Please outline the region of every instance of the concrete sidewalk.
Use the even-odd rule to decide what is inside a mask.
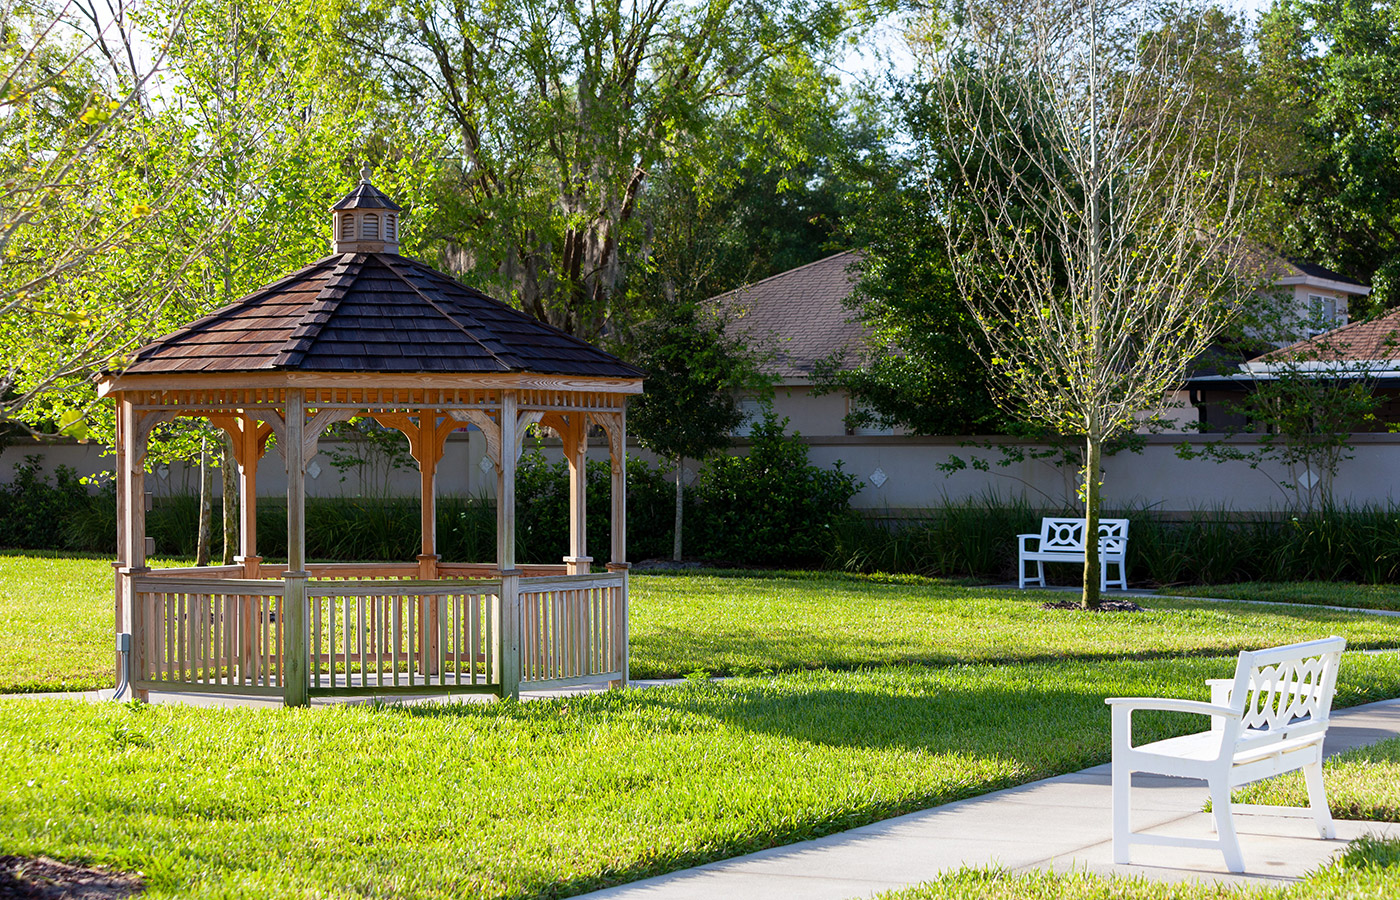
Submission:
[[[819,839],[771,849],[585,895],[596,900],[710,900],[714,898],[845,900],[917,884],[959,867],[998,865],[1014,870],[1054,869],[1143,876],[1158,880],[1286,884],[1325,863],[1350,840],[1368,832],[1400,837],[1400,824],[1338,821],[1338,840],[1320,841],[1310,820],[1260,815],[1236,816],[1247,873],[1228,874],[1219,851],[1137,846],[1133,851],[1137,866],[1114,866],[1111,853],[1109,765],[1101,766],[910,814]],[[1205,798],[1204,782],[1136,775],[1133,794],[1134,830],[1211,837],[1210,817],[1201,811]],[[1329,754],[1400,735],[1400,700],[1390,700],[1334,712],[1325,750]]]

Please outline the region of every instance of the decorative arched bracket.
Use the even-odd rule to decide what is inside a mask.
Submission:
[[[336,422],[347,421],[355,415],[354,411],[343,409],[322,409],[304,423],[301,459],[301,466],[306,466],[316,454],[320,437],[327,427]],[[258,414],[277,436],[277,450],[284,460],[287,460],[286,445],[286,421],[280,412],[268,410],[260,410]]]

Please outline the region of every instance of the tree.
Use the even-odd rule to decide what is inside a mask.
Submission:
[[[738,397],[739,392],[763,387],[756,358],[741,340],[727,333],[724,318],[694,302],[677,302],[638,328],[631,342],[631,361],[647,372],[646,393],[629,402],[628,420],[641,445],[674,463],[676,483],[676,505],[673,559],[682,559],[684,459],[701,460],[728,446],[731,434],[744,420]]]
[[[597,338],[614,313],[618,289],[630,266],[647,257],[647,234],[643,226],[647,179],[676,154],[706,149],[699,137],[723,112],[743,107],[762,117],[805,84],[824,85],[826,68],[816,59],[848,24],[843,5],[829,0],[704,0],[698,3],[630,0],[515,0],[494,4],[449,0],[396,6],[382,31],[358,39],[385,62],[399,103],[452,135],[459,161],[442,198],[444,257],[451,268],[500,285],[528,313],[586,339]],[[787,149],[780,138],[769,143],[779,155]]]
[[[1343,0],[1279,0],[1262,19],[1259,28],[1260,68],[1259,93],[1270,105],[1270,118],[1297,123],[1284,146],[1292,148],[1276,176],[1276,208],[1271,220],[1287,250],[1371,283],[1371,302],[1376,311],[1400,304],[1400,171],[1393,162],[1400,153],[1400,41],[1394,24],[1400,8],[1396,0],[1356,3]]]
[[[984,360],[992,373],[998,398],[1013,415],[1084,440],[1083,498],[1089,535],[1096,535],[1101,497],[1101,458],[1104,442],[1135,427],[1138,415],[1178,385],[1186,365],[1206,350],[1230,317],[1244,255],[1239,252],[1246,208],[1241,134],[1228,110],[1199,108],[1177,75],[1179,56],[1169,60],[1141,38],[1155,25],[1150,9],[1134,3],[1072,0],[1055,6],[1011,7],[974,3],[926,58],[948,123],[940,137],[961,178],[959,195],[931,197],[946,217],[952,272],[986,341]],[[1082,605],[1099,604],[1098,544],[1088,540]]]
[[[820,391],[845,390],[855,402],[846,423],[853,427],[873,425],[901,427],[920,434],[1001,434],[1011,425],[992,399],[975,347],[981,339],[953,275],[938,214],[929,204],[926,186],[915,183],[913,162],[908,159],[880,159],[866,163],[854,194],[863,213],[850,219],[851,238],[862,248],[859,279],[846,303],[870,334],[857,360],[842,354],[819,363],[814,377]],[[899,103],[910,126],[927,125],[927,115],[911,112],[915,104]]]
[[[111,261],[136,244],[158,253],[162,242],[148,240],[147,229],[197,172],[198,164],[182,154],[186,144],[178,131],[159,133],[147,127],[148,88],[165,56],[161,49],[148,70],[137,68],[135,25],[122,14],[101,21],[94,10],[77,3],[5,4],[0,15],[0,257],[0,417],[6,420],[61,379],[92,370],[131,348],[129,325],[147,320],[166,283],[154,277],[114,298]],[[183,26],[182,10],[176,10],[161,28],[148,35],[150,46],[164,48]],[[101,285],[93,272],[107,272],[107,283]],[[178,269],[182,260],[174,258],[169,268]]]

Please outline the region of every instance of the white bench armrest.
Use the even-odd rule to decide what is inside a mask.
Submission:
[[[1242,717],[1241,711],[1228,706],[1214,704],[1201,701],[1196,701],[1173,698],[1153,698],[1115,697],[1106,699],[1104,703],[1117,708],[1125,708],[1130,711],[1141,709],[1180,712],[1218,717],[1238,719]]]

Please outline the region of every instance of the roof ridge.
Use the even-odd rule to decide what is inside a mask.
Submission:
[[[364,264],[364,254],[344,254],[321,290],[291,332],[283,348],[272,361],[273,368],[294,368],[298,366],[358,276]]]
[[[509,371],[513,368],[522,368],[524,364],[517,356],[505,350],[504,342],[487,326],[481,325],[499,349],[493,349],[486,341],[474,334],[453,315],[415,284],[388,258],[389,254],[374,254],[381,257],[380,262],[447,320]],[[405,262],[416,266],[415,262],[405,257],[400,256]],[[422,267],[420,271],[433,271],[426,267]],[[452,282],[456,286],[465,289],[465,286]]]
[[[500,301],[495,300],[476,289],[461,283],[441,272],[417,261],[405,258],[410,262],[418,266],[425,275],[458,289],[478,294],[484,299],[498,306],[504,311],[517,316],[533,326],[545,328],[583,348],[616,359],[614,355],[548,322],[539,319]],[[632,366],[624,361],[624,365]]]
[[[784,277],[803,270],[829,261],[843,255],[849,255],[853,256],[860,252],[859,249],[841,251],[819,259],[766,277],[757,281],[749,282],[716,295],[710,299],[717,300],[742,291],[749,290],[773,280]]]

